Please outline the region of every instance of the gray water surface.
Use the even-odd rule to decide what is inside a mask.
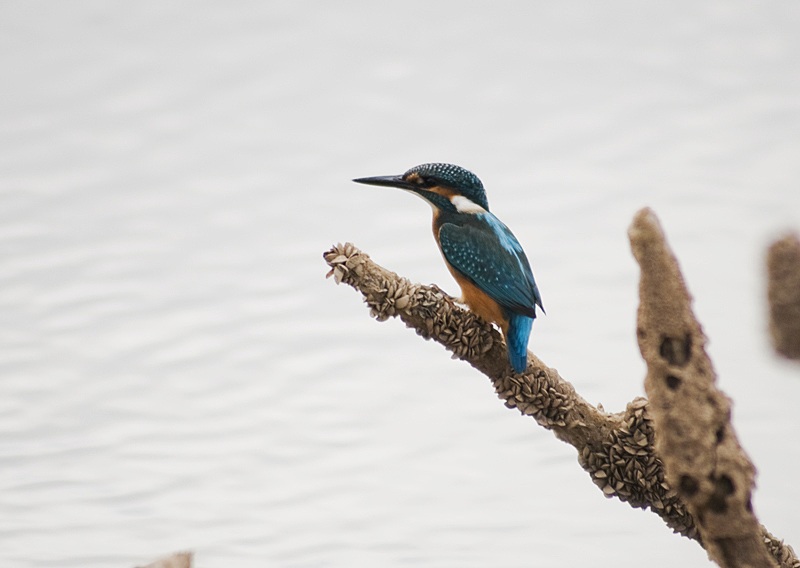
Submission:
[[[734,425],[759,470],[755,509],[771,532],[800,547],[798,416],[800,370],[773,357],[766,335],[764,251],[773,236],[800,223],[800,5],[794,2],[549,3],[183,2],[3,2],[0,22],[0,441],[0,566],[129,567],[175,550],[193,549],[198,567],[329,566],[708,566],[699,546],[672,534],[656,516],[604,498],[578,466],[574,450],[498,402],[487,379],[396,322],[372,322],[357,293],[326,280],[322,252],[335,242],[351,240],[382,264],[410,278],[458,292],[432,241],[428,206],[402,192],[351,184],[352,177],[399,173],[420,162],[449,160],[477,172],[487,187],[492,210],[512,228],[531,258],[548,314],[536,322],[530,347],[589,400],[616,412],[642,391],[644,371],[634,336],[638,273],[625,234],[634,212],[653,206],[681,263],[724,390],[734,399]]]

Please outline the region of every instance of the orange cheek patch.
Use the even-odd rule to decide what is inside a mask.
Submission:
[[[449,199],[457,193],[449,188],[444,188],[440,186],[435,186],[427,189],[430,191],[441,195]]]

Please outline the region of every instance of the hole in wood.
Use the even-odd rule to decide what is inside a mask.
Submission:
[[[729,495],[733,494],[735,490],[735,486],[732,480],[729,476],[722,474],[716,481],[716,491],[723,495]]]
[[[708,508],[713,512],[719,514],[725,513],[727,509],[727,504],[725,498],[720,495],[714,493],[709,497],[708,504]]]
[[[662,358],[666,360],[670,365],[681,366],[687,365],[691,356],[692,339],[690,333],[682,338],[675,338],[663,335],[659,351]]]
[[[697,481],[693,477],[685,474],[681,476],[679,483],[679,492],[686,496],[690,497],[696,494],[699,488]]]
[[[667,375],[665,380],[667,387],[671,390],[677,390],[682,382],[680,378],[676,376],[672,375]]]

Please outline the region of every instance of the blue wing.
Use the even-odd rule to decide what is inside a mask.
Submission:
[[[443,254],[448,262],[463,275],[468,278],[500,305],[512,312],[534,317],[536,304],[543,310],[541,298],[528,261],[521,246],[510,230],[490,212],[475,214],[475,223],[462,224],[446,223],[442,224],[439,230],[439,238]]]

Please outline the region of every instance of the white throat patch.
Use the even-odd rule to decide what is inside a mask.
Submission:
[[[451,203],[455,206],[456,210],[460,213],[474,214],[485,213],[486,210],[466,197],[458,195],[450,197]]]

